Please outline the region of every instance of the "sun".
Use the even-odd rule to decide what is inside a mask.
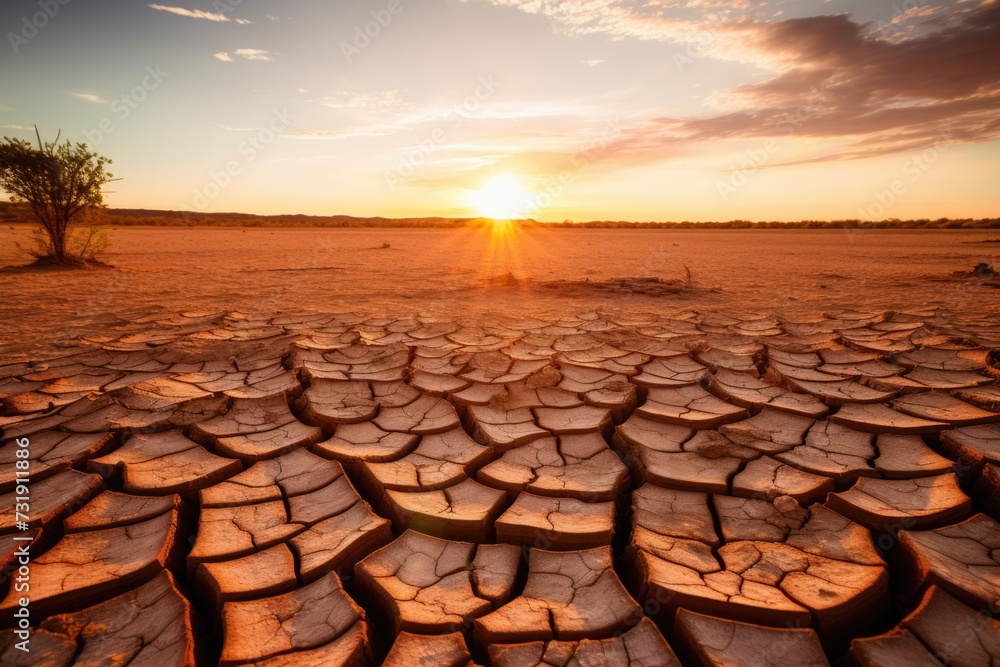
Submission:
[[[497,220],[510,220],[523,218],[529,204],[530,194],[518,177],[510,175],[505,175],[492,178],[480,189],[471,193],[468,199],[469,205],[473,207],[480,216]]]

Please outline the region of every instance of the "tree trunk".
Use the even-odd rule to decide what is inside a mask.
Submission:
[[[54,256],[53,258],[58,264],[66,264],[66,237],[65,228],[57,223],[50,233],[52,247]]]

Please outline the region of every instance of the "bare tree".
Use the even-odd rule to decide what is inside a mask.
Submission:
[[[81,253],[74,253],[67,247],[68,231],[72,225],[96,210],[104,207],[102,187],[114,178],[104,169],[112,161],[90,151],[86,144],[66,142],[59,144],[60,132],[53,142],[43,143],[36,127],[37,149],[28,141],[4,137],[0,145],[0,187],[11,195],[11,202],[27,204],[47,235],[48,245],[43,256],[50,261],[61,264],[77,263],[83,260]]]

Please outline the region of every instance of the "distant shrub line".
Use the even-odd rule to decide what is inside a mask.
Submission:
[[[208,227],[266,227],[353,228],[458,228],[487,224],[489,220],[481,218],[445,218],[441,217],[407,218],[289,215],[274,215],[266,216],[236,213],[204,213],[134,209],[105,209],[104,222],[109,226]],[[531,220],[519,221],[522,227],[566,228],[635,229],[988,229],[1000,228],[1000,218],[970,219],[939,218],[909,220],[891,219],[879,221],[845,220],[806,220],[793,222],[737,220],[714,222],[658,222],[604,221],[544,223]],[[0,201],[0,224],[31,223],[31,214],[25,207]]]

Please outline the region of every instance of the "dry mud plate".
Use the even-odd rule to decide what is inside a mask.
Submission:
[[[996,666],[1000,657],[1000,329],[995,321],[953,321],[933,313],[826,312],[794,320],[690,311],[627,319],[592,313],[561,321],[500,321],[474,326],[419,319],[372,319],[358,315],[201,313],[149,317],[84,339],[55,358],[0,362],[0,563],[5,567],[0,600],[0,665],[354,665],[449,666],[735,665]],[[18,650],[12,621],[22,595],[10,585],[20,537],[31,537],[31,653]],[[17,441],[29,443],[31,513],[23,526],[15,514]]]

